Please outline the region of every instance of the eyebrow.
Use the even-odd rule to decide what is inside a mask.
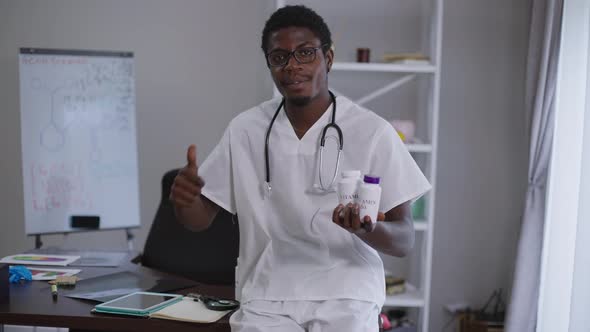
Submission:
[[[316,46],[312,46],[313,44],[313,42],[311,41],[306,41],[304,42],[299,44],[294,48],[296,49],[300,48],[309,44],[312,44],[312,45],[309,46],[315,47]],[[290,52],[290,50],[282,49],[284,48],[276,47],[278,48],[274,48],[268,51],[268,53],[275,52],[273,51],[281,50],[285,51]]]

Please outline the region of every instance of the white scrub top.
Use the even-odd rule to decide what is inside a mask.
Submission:
[[[385,287],[383,263],[377,252],[357,237],[332,222],[332,214],[338,203],[336,192],[320,196],[312,187],[318,182],[319,155],[318,150],[322,128],[331,121],[332,105],[299,141],[283,109],[276,118],[269,141],[270,170],[272,193],[270,199],[264,196],[263,185],[265,178],[265,133],[280,101],[277,97],[242,113],[232,120],[220,141],[198,170],[205,181],[202,194],[225,210],[238,215],[240,240],[238,264],[236,271],[236,297],[243,302],[254,300],[267,300],[271,301],[353,299],[373,302],[382,307],[385,297]],[[392,126],[378,115],[359,106],[344,97],[337,97],[336,122],[342,130],[344,145],[340,162],[340,171],[359,170],[364,174],[380,176],[382,191],[379,211],[386,212],[404,202],[416,199],[430,189],[430,185],[416,164]],[[328,138],[325,149],[322,174],[325,181],[330,182],[335,166],[336,147],[335,140]],[[337,137],[335,131],[330,129],[327,136]]]

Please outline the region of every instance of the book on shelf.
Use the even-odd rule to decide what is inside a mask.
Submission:
[[[391,61],[390,63],[398,64],[415,65],[428,65],[431,63],[427,60],[421,60],[407,59],[403,59],[401,60]]]
[[[383,55],[383,61],[387,63],[403,64],[414,65],[430,65],[430,58],[420,53],[387,53]]]
[[[403,293],[406,291],[406,283],[404,278],[396,277],[388,275],[385,277],[386,285],[386,295],[393,295]]]

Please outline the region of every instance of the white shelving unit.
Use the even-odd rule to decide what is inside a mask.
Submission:
[[[406,279],[406,292],[386,297],[384,311],[393,308],[406,308],[418,324],[418,331],[429,332],[429,322],[432,267],[432,246],[433,240],[437,150],[438,140],[439,103],[443,0],[374,0],[366,1],[344,0],[308,0],[290,1],[276,0],[277,8],[290,4],[303,4],[313,9],[323,17],[330,28],[335,46],[335,60],[330,73],[330,89],[338,95],[344,95],[374,111],[388,120],[398,119],[415,121],[416,135],[420,140],[406,145],[434,188],[425,197],[425,215],[414,218],[417,242],[413,254],[405,258],[394,258],[382,256],[386,270]],[[380,57],[387,52],[419,52],[429,57],[427,64],[400,64],[380,62]],[[371,63],[355,63],[356,47],[371,48]]]
[[[406,146],[411,153],[431,153],[433,150],[433,148],[431,144],[407,144]]]
[[[345,62],[335,62],[332,68],[333,70],[350,71],[373,72],[386,72],[409,73],[435,73],[436,67],[432,65],[420,65],[398,64],[376,63],[367,63]]]
[[[423,292],[411,284],[407,283],[406,286],[406,290],[404,293],[393,296],[387,296],[384,306],[397,307],[411,307],[420,308],[425,305],[425,298]]]

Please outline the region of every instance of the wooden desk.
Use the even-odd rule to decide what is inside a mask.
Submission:
[[[21,284],[9,284],[7,296],[0,293],[0,332],[3,332],[3,325],[15,325],[61,327],[69,328],[73,330],[94,331],[165,331],[169,332],[196,331],[230,331],[228,314],[216,323],[202,324],[179,322],[170,320],[153,319],[96,314],[90,312],[95,303],[70,298],[60,295],[56,301],[53,301],[48,283],[44,281],[34,281]],[[81,267],[82,272],[78,275],[82,278],[89,278],[121,271],[129,271],[142,274],[170,278],[177,278],[173,276],[136,265],[129,262],[117,268],[91,267]],[[184,294],[191,292],[201,293],[221,297],[234,298],[234,292],[233,287],[200,284],[195,287],[178,291],[177,293]],[[7,278],[0,282],[7,283]]]

